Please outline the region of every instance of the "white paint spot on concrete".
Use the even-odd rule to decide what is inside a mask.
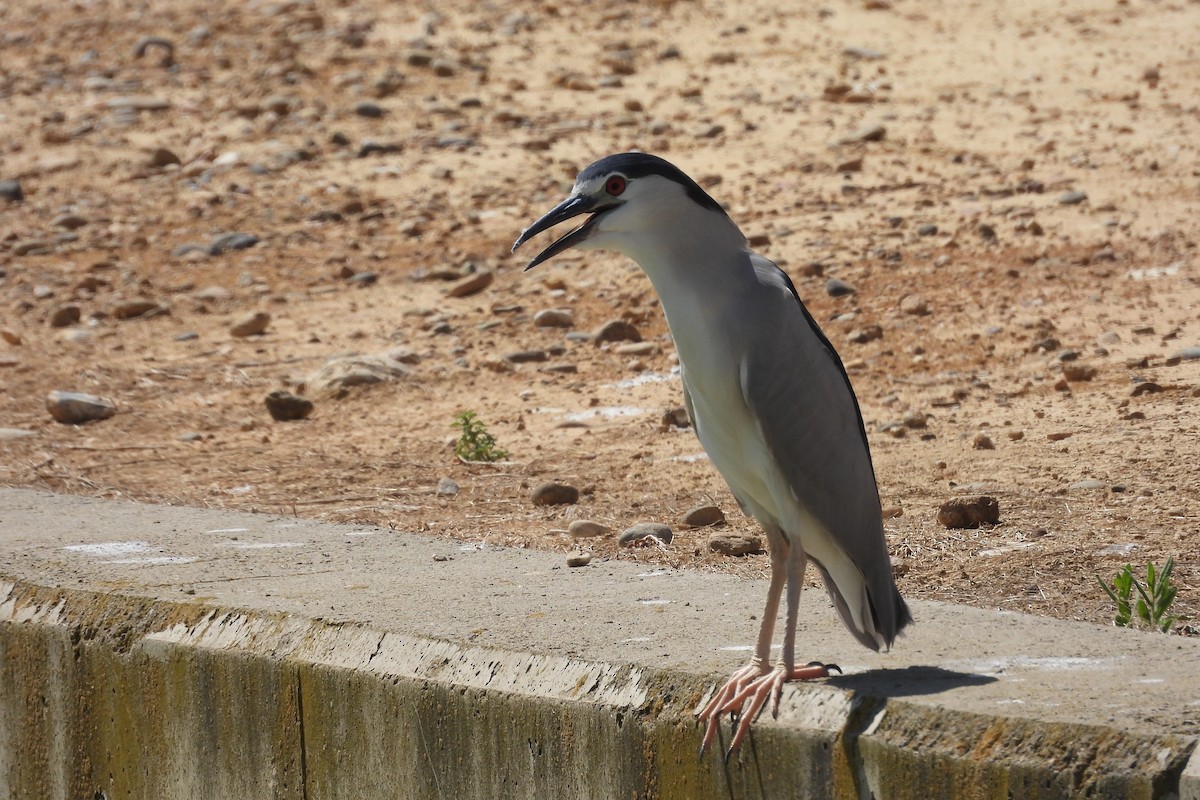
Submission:
[[[247,528],[228,528],[224,529],[214,529],[206,531],[206,533],[213,534],[239,533],[248,531]]]
[[[1142,684],[1160,684],[1165,683],[1165,679],[1159,678],[1144,678],[1135,682]]]
[[[370,530],[365,530],[363,531],[354,531],[346,533],[345,535],[350,536],[371,536],[376,535],[382,532],[377,530],[372,531]]]
[[[113,556],[151,551],[149,543],[142,541],[125,541],[121,542],[113,542],[71,545],[62,548],[68,551],[99,557]]]
[[[654,570],[647,572],[639,573],[636,577],[642,578],[657,577],[666,574],[666,570]]]
[[[665,599],[639,599],[640,604],[652,606],[671,604],[673,601]]]
[[[260,543],[240,542],[233,542],[228,545],[238,549],[264,549],[285,548],[302,547],[305,543],[297,542],[264,542]]]
[[[563,419],[573,422],[581,422],[600,417],[606,419],[612,419],[636,416],[649,413],[647,409],[630,406],[605,406],[588,409],[584,411],[566,414]]]
[[[633,637],[620,640],[620,643],[642,643],[652,641],[652,637],[644,636],[639,637]]]
[[[754,646],[750,645],[737,645],[735,646],[727,646],[719,648],[721,651],[740,652],[750,652],[754,650]],[[781,650],[782,645],[777,643],[771,645],[771,650]]]
[[[151,565],[181,564],[194,562],[198,559],[194,557],[170,556],[153,556],[151,557],[138,557],[123,559],[108,560],[99,562],[103,564],[128,564]]]
[[[699,453],[685,454],[672,457],[670,460],[688,463],[692,463],[700,461],[708,460],[708,454],[700,451]]]

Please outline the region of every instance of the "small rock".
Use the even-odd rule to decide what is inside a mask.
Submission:
[[[870,325],[863,328],[852,331],[848,336],[849,341],[859,344],[864,344],[873,341],[881,339],[883,335],[882,327],[878,325]]]
[[[111,418],[117,411],[116,405],[110,400],[89,394],[60,391],[49,392],[46,402],[47,410],[56,421],[65,424],[81,424],[91,421]]]
[[[885,126],[881,124],[871,124],[859,128],[848,134],[839,141],[844,144],[864,142],[875,142],[884,140],[887,132]]]
[[[29,239],[15,242],[11,248],[11,252],[14,256],[37,255],[43,255],[52,252],[53,247],[48,241],[37,239]]]
[[[494,274],[489,270],[484,269],[467,276],[451,286],[447,293],[450,298],[461,298],[477,294],[492,284],[494,280]]]
[[[1011,441],[1019,441],[1024,439],[1025,435],[1024,431],[1018,430],[1013,431],[1009,431],[1007,435]]]
[[[615,342],[619,341],[642,342],[642,336],[635,326],[624,320],[617,319],[607,322],[597,330],[593,337],[594,342],[598,345],[605,342]]]
[[[859,156],[840,163],[836,166],[835,171],[841,173],[852,173],[861,172],[863,168],[864,160],[863,156]]]
[[[920,225],[917,229],[917,234],[920,236],[931,236],[936,235],[939,231],[937,224],[927,223]]]
[[[673,427],[684,429],[691,427],[691,422],[687,412],[686,407],[680,406],[664,411],[660,420],[659,431],[664,433],[669,431]]]
[[[908,294],[901,299],[900,306],[901,312],[909,315],[922,316],[930,314],[927,302],[921,296],[913,294]]]
[[[612,529],[600,523],[591,520],[581,519],[572,522],[568,528],[568,533],[573,539],[592,538],[608,535]]]
[[[574,315],[572,311],[568,309],[545,309],[536,313],[532,321],[536,327],[547,328],[571,328],[574,324]]]
[[[532,491],[531,500],[535,506],[568,505],[577,503],[579,498],[579,490],[573,486],[552,482],[548,482],[539,485]]]
[[[81,311],[79,305],[69,304],[61,306],[54,310],[49,319],[49,325],[53,328],[61,328],[76,324],[81,320]]]
[[[211,255],[219,255],[226,252],[254,247],[260,241],[259,237],[253,234],[234,232],[215,237],[209,245],[208,250]]]
[[[211,255],[211,251],[208,245],[197,243],[183,243],[171,249],[171,256],[174,258],[183,258],[195,254],[200,254],[204,256]]]
[[[8,328],[0,328],[0,338],[10,345],[15,346],[20,346],[22,343],[22,337],[15,331]]]
[[[708,549],[712,552],[727,556],[741,556],[763,552],[762,542],[760,537],[754,535],[734,532],[722,532],[711,535],[708,542]]]
[[[975,435],[972,442],[973,448],[979,450],[991,450],[995,449],[995,445],[990,436],[985,433],[981,432]]]
[[[309,416],[315,407],[312,401],[295,395],[285,390],[276,390],[268,394],[264,402],[272,418],[278,421],[291,421],[303,419]]]
[[[152,300],[144,299],[134,299],[118,303],[111,310],[112,316],[119,320],[131,319],[150,315],[161,310],[160,304]]]
[[[1085,382],[1090,381],[1097,375],[1097,368],[1093,366],[1077,363],[1063,363],[1063,375],[1068,381],[1075,382]]]
[[[717,526],[722,525],[727,521],[720,508],[714,505],[696,506],[685,513],[683,522],[686,526],[694,528]]]
[[[23,190],[18,180],[0,180],[0,199],[13,203],[23,202],[24,198]]]
[[[838,297],[845,296],[856,293],[856,288],[849,284],[837,278],[831,278],[827,281],[826,288],[827,294],[832,297]]]
[[[346,279],[348,283],[355,286],[364,287],[374,285],[378,280],[378,274],[370,271],[365,271],[352,274]]]
[[[1062,441],[1073,436],[1073,432],[1060,431],[1058,432],[1054,432],[1047,434],[1047,440],[1054,442]]]
[[[1082,191],[1073,190],[1063,193],[1059,198],[1059,203],[1065,205],[1076,205],[1082,203],[1088,199],[1087,193]]]
[[[174,165],[180,165],[182,162],[179,156],[170,150],[160,147],[156,147],[150,154],[149,159],[149,163],[152,167],[161,168]]]
[[[0,441],[13,440],[22,439],[38,435],[36,431],[32,431],[18,428],[6,428],[0,427]]]
[[[520,363],[543,362],[548,361],[548,353],[544,350],[534,349],[514,352],[505,355],[505,359],[512,363]]]
[[[591,553],[586,551],[573,551],[567,555],[567,566],[573,568],[582,567],[588,565],[593,557]]]
[[[193,431],[191,432],[186,432],[176,437],[178,441],[185,442],[194,442],[203,440],[204,436],[202,433]]]
[[[988,495],[971,498],[953,498],[945,502],[939,509],[937,515],[937,522],[947,528],[955,529],[978,528],[980,524],[995,524],[999,522],[999,505],[997,499]]]
[[[1106,488],[1106,485],[1101,481],[1093,479],[1083,479],[1070,484],[1068,488],[1072,490],[1087,491],[1101,490]]]
[[[261,334],[265,332],[271,320],[270,313],[263,311],[257,311],[241,319],[230,328],[231,335],[238,337],[246,337]]]
[[[372,102],[366,101],[357,103],[354,107],[354,113],[362,117],[375,119],[383,117],[385,112],[382,107]]]
[[[651,544],[650,539],[654,539],[664,544],[669,544],[674,537],[670,527],[662,523],[642,522],[634,525],[623,532],[619,538],[618,542],[621,547],[632,547],[647,544]]]
[[[55,227],[63,228],[67,230],[76,230],[88,224],[88,220],[81,216],[74,214],[62,214],[57,216],[51,221],[51,225]]]

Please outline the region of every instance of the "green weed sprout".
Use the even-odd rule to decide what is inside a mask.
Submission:
[[[455,455],[464,461],[483,462],[493,462],[509,457],[509,452],[497,446],[496,438],[488,432],[485,425],[473,411],[465,411],[455,415],[452,427],[460,428],[460,435],[455,447]]]
[[[1096,580],[1104,591],[1116,605],[1114,625],[1127,628],[1133,620],[1134,610],[1140,622],[1167,634],[1179,618],[1168,613],[1176,597],[1177,589],[1171,582],[1171,576],[1174,566],[1174,557],[1169,557],[1161,570],[1156,570],[1154,563],[1147,562],[1145,585],[1133,575],[1132,565],[1128,564],[1115,576],[1111,587],[1096,575]],[[1135,589],[1137,594],[1136,602],[1134,596]]]

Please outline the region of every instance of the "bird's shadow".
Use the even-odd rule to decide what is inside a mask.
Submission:
[[[826,685],[855,692],[865,696],[886,698],[931,695],[959,688],[984,685],[996,682],[998,678],[988,675],[954,671],[935,666],[913,665],[894,669],[874,669],[859,673],[832,676],[821,681]]]

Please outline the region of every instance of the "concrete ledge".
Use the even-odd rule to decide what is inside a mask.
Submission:
[[[0,796],[18,798],[374,798],[621,797],[1004,798],[1200,798],[1196,737],[1200,724],[1200,642],[930,603],[913,604],[919,625],[890,655],[870,655],[839,629],[825,597],[807,592],[802,643],[814,657],[841,662],[849,674],[818,684],[789,686],[777,721],[764,716],[738,759],[695,758],[701,731],[691,714],[719,678],[746,658],[736,647],[753,639],[762,583],[612,563],[569,571],[554,554],[479,548],[389,531],[228,512],[123,504],[0,489]]]

